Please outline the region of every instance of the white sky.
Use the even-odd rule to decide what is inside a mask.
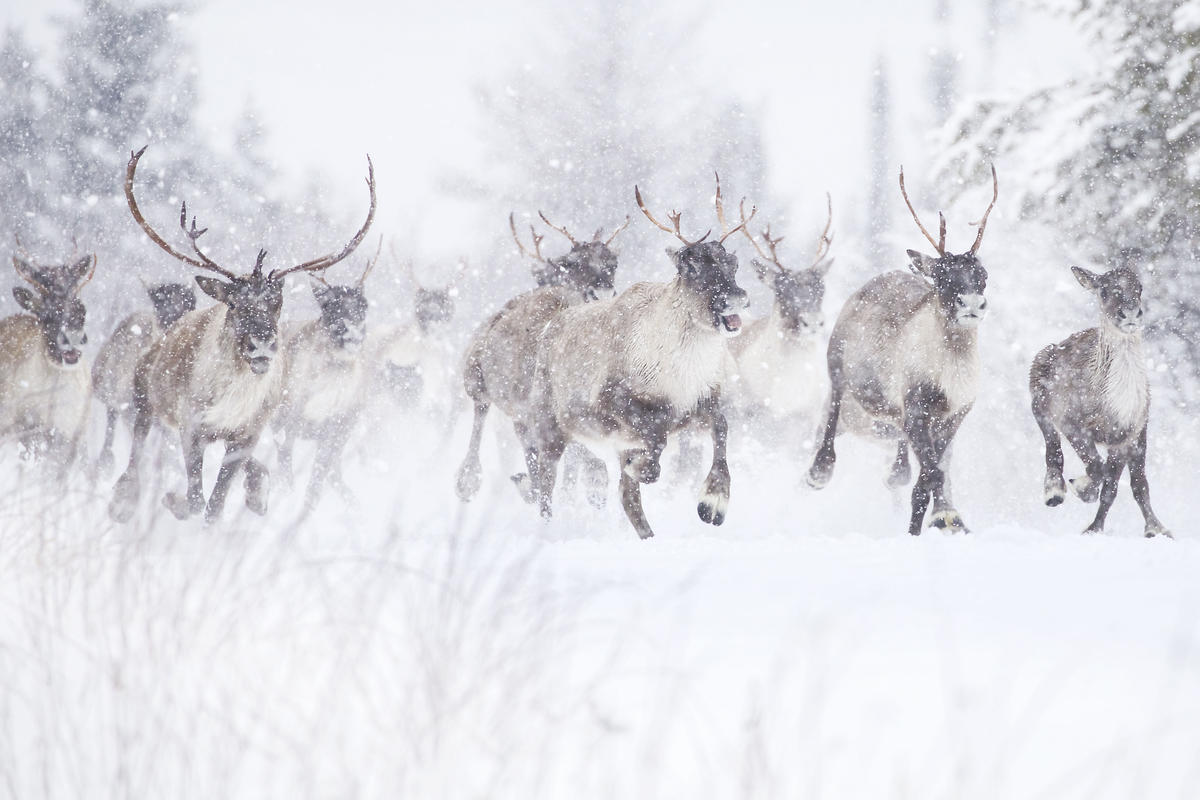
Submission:
[[[381,220],[393,228],[406,227],[418,216],[435,229],[453,229],[454,213],[427,208],[439,171],[449,164],[478,163],[480,152],[472,86],[506,74],[536,53],[548,0],[438,0],[434,2],[359,0],[278,3],[271,0],[205,0],[186,22],[203,79],[200,120],[216,141],[229,141],[233,123],[251,97],[261,107],[274,153],[286,175],[296,181],[312,166],[329,177],[331,193],[359,205],[364,152],[374,157],[381,188]],[[867,140],[867,93],[877,53],[884,52],[892,73],[895,159],[920,176],[929,111],[925,96],[927,55],[938,34],[932,21],[934,0],[800,0],[793,2],[744,0],[721,4],[677,3],[679,16],[708,13],[698,52],[715,54],[698,84],[736,92],[763,109],[771,190],[820,218],[826,188],[842,199],[861,195],[865,187]],[[1061,22],[1025,10],[1019,24],[1002,27],[997,88],[1027,88],[1066,74],[1081,62],[1079,48]],[[984,0],[953,3],[952,41],[962,49],[965,89],[977,88],[990,81],[980,73]],[[76,8],[69,0],[0,0],[0,24],[24,25],[37,45],[52,46],[51,15]]]

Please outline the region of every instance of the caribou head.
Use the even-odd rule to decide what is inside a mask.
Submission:
[[[1133,270],[1126,267],[1114,269],[1102,274],[1094,273],[1081,267],[1073,266],[1072,271],[1079,283],[1097,297],[1105,324],[1110,325],[1125,335],[1137,334],[1142,330],[1143,310],[1141,301],[1142,289],[1141,281]]]
[[[373,269],[378,260],[383,238],[375,254],[355,283],[348,285],[332,285],[320,277],[314,277],[312,289],[321,313],[320,320],[321,326],[331,344],[340,351],[351,353],[357,352],[365,340],[368,303],[364,291],[365,280]]]
[[[17,273],[34,288],[34,292],[22,286],[13,287],[13,294],[18,304],[37,319],[47,356],[53,364],[69,367],[77,365],[82,357],[82,346],[88,342],[85,330],[86,308],[78,298],[79,292],[93,275],[96,261],[94,253],[62,265],[45,265],[34,263],[17,242],[24,256],[13,256],[13,262]]]
[[[645,216],[657,227],[675,236],[684,246],[671,254],[682,286],[694,302],[690,313],[693,323],[702,329],[715,331],[727,337],[737,336],[741,331],[742,322],[739,313],[749,305],[748,294],[735,282],[738,263],[736,256],[724,248],[724,241],[744,227],[758,211],[753,207],[749,218],[744,217],[737,226],[730,228],[726,225],[719,180],[717,175],[716,209],[722,232],[721,239],[706,242],[711,230],[694,240],[685,239],[680,230],[681,212],[672,211],[668,216],[673,225],[668,226],[658,221],[646,207],[639,190],[635,185],[635,200]]]
[[[961,254],[947,253],[946,248],[946,223],[944,215],[939,211],[939,238],[936,242],[920,221],[906,193],[902,167],[899,176],[900,190],[918,228],[939,254],[935,258],[913,250],[906,251],[911,260],[910,269],[931,282],[944,316],[955,325],[968,329],[976,327],[986,314],[987,302],[984,296],[988,274],[976,255],[982,241],[987,221],[998,195],[998,183],[995,169],[992,165],[993,198],[980,221],[975,224],[978,229],[976,238],[970,250]]]
[[[278,349],[278,323],[282,306],[284,279],[288,274],[299,271],[316,272],[327,269],[350,255],[365,236],[373,220],[376,204],[373,168],[369,156],[367,182],[370,195],[370,206],[366,221],[351,241],[338,253],[325,255],[288,268],[264,271],[265,250],[260,250],[253,268],[249,273],[240,275],[218,265],[200,249],[199,240],[208,228],[198,229],[194,216],[188,228],[186,201],[181,206],[180,226],[195,255],[191,256],[177,251],[148,224],[137,205],[133,191],[134,174],[145,147],[131,154],[127,167],[125,192],[128,205],[134,218],[153,242],[170,255],[194,267],[216,273],[220,278],[204,275],[195,275],[195,281],[204,293],[226,306],[225,328],[232,336],[239,361],[257,376],[268,372]]]
[[[549,221],[542,211],[539,215],[545,224],[562,234],[571,242],[571,248],[564,256],[548,259],[541,255],[540,245],[545,236],[540,235],[530,226],[533,248],[532,253],[522,244],[516,230],[514,216],[510,213],[510,227],[515,242],[522,253],[536,262],[532,272],[538,286],[564,286],[580,294],[585,302],[604,297],[615,296],[615,274],[618,264],[617,256],[610,246],[616,236],[630,224],[630,217],[605,239],[601,240],[602,230],[597,230],[590,241],[580,241],[564,227],[560,227]]]
[[[798,337],[819,335],[824,325],[822,306],[825,288],[825,278],[833,261],[827,257],[833,240],[829,232],[832,220],[831,197],[827,194],[827,222],[818,242],[816,253],[810,266],[803,269],[790,269],[780,261],[777,249],[784,237],[772,238],[769,224],[761,234],[766,250],[755,240],[748,227],[743,226],[742,231],[754,247],[759,256],[751,261],[758,278],[771,289],[775,299],[775,307],[785,333]],[[742,218],[746,218],[742,208]]]
[[[195,294],[191,287],[186,284],[173,282],[147,286],[146,290],[153,306],[158,324],[161,330],[167,330],[185,314],[197,308]]]

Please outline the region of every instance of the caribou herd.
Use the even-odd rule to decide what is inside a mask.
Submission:
[[[612,243],[633,221],[582,240],[538,211],[543,223],[571,243],[560,257],[542,255],[543,235],[531,224],[529,248],[508,216],[516,248],[532,262],[534,287],[512,298],[478,326],[461,355],[429,348],[434,328],[454,315],[454,289],[424,287],[408,267],[416,289],[416,327],[369,320],[366,284],[383,242],[355,280],[335,283],[327,270],[353,254],[371,229],[376,209],[375,171],[368,157],[368,208],[362,225],[341,249],[297,264],[275,267],[261,249],[249,270],[220,266],[201,247],[202,229],[182,204],[179,231],[169,238],[149,224],[135,197],[135,178],[145,147],[128,160],[123,190],[132,219],[151,242],[191,271],[193,280],[146,285],[148,307],[121,320],[87,368],[84,288],[97,270],[97,255],[75,253],[62,264],[39,264],[17,240],[15,300],[23,311],[0,320],[0,431],[64,480],[74,465],[99,481],[111,468],[119,420],[131,430],[130,460],[109,494],[108,515],[121,524],[139,510],[148,436],[155,427],[177,438],[187,489],[160,498],[175,518],[219,519],[234,479],[242,477],[246,508],[266,514],[271,483],[267,462],[290,482],[295,441],[310,440],[317,450],[301,508],[312,511],[327,484],[341,485],[342,452],[373,395],[465,394],[475,416],[454,487],[462,503],[475,498],[485,479],[479,453],[486,421],[493,406],[508,418],[522,450],[524,471],[510,477],[520,494],[545,518],[552,515],[561,460],[565,484],[584,478],[589,502],[604,504],[611,466],[616,468],[622,509],[640,538],[654,536],[642,504],[642,485],[658,482],[671,436],[709,434],[712,463],[699,488],[696,511],[703,523],[722,525],[730,509],[729,416],[769,421],[784,458],[811,459],[806,484],[819,490],[832,479],[837,433],[848,430],[896,448],[887,484],[911,488],[909,531],[967,532],[950,494],[950,458],[954,436],[975,403],[981,370],[978,339],[987,308],[987,272],[978,254],[1000,187],[993,167],[991,201],[977,223],[972,247],[960,254],[947,250],[944,214],[936,240],[922,224],[899,173],[900,195],[934,254],[908,250],[908,269],[876,273],[845,301],[826,339],[822,307],[831,251],[832,199],[811,263],[785,262],[769,225],[752,230],[758,211],[739,201],[736,220],[727,215],[718,175],[712,204],[719,232],[685,233],[680,211],[656,217],[635,185],[632,200],[647,220],[675,241],[668,251],[673,273],[617,291],[618,255]],[[1146,469],[1149,393],[1142,344],[1141,282],[1129,267],[1100,273],[1072,266],[1075,278],[1099,302],[1100,324],[1040,350],[1028,372],[1033,416],[1045,439],[1045,505],[1059,506],[1069,493],[1099,507],[1088,533],[1101,532],[1126,466],[1148,536],[1171,536],[1151,509]],[[307,275],[320,316],[304,324],[280,325],[289,274]],[[748,301],[733,244],[751,245],[753,272],[773,296],[768,314],[744,322]],[[107,425],[98,456],[89,461],[85,433],[93,397],[104,407]],[[225,448],[209,495],[202,484],[205,450],[216,442]],[[1061,436],[1078,454],[1086,473],[1066,481]],[[198,307],[195,287],[214,302]]]

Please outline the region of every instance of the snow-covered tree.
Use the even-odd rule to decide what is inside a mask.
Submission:
[[[884,241],[884,237],[890,226],[890,212],[894,199],[895,191],[891,176],[895,168],[892,160],[891,143],[891,93],[887,65],[883,58],[879,57],[873,74],[869,96],[869,173],[866,228],[866,254],[875,264],[882,265],[894,254]]]
[[[949,116],[956,103],[959,89],[959,70],[958,57],[954,47],[950,27],[950,5],[948,0],[936,0],[934,12],[934,28],[936,32],[936,39],[931,50],[928,68],[928,88],[933,115],[933,121],[938,125],[943,124]]]
[[[46,110],[50,95],[50,87],[39,67],[36,56],[20,30],[11,28],[5,32],[3,44],[0,48],[0,95],[6,99],[0,106],[0,155],[5,166],[0,172],[0,202],[7,211],[0,219],[0,242],[12,243],[14,234],[23,234],[29,239],[46,207],[46,190],[43,158],[46,146],[48,116]]]
[[[1161,357],[1186,367],[1172,371],[1185,397],[1193,393],[1200,357],[1200,176],[1200,3],[1161,0],[1056,0],[1054,7],[1067,11],[1095,48],[1096,66],[1083,77],[1015,98],[984,100],[961,110],[946,128],[949,147],[943,173],[966,179],[965,186],[981,179],[992,159],[1003,164],[1005,191],[1026,220],[1038,221],[1054,231],[1079,260],[1102,266],[1132,265],[1145,277],[1152,334]]]

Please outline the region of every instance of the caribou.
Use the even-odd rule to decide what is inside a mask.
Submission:
[[[369,371],[363,357],[363,345],[366,337],[368,304],[363,286],[379,257],[378,249],[358,279],[350,285],[332,285],[322,278],[313,278],[312,290],[320,310],[320,317],[302,326],[291,335],[284,344],[285,391],[278,419],[285,438],[279,448],[279,467],[287,477],[292,475],[292,448],[297,438],[316,441],[316,452],[302,512],[306,514],[316,506],[327,478],[342,486],[340,474],[342,451],[361,414],[368,391]]]
[[[93,395],[106,409],[105,435],[97,461],[99,469],[106,472],[113,464],[113,446],[118,419],[125,419],[131,426],[134,415],[134,375],[139,359],[148,351],[152,344],[160,338],[186,313],[196,308],[195,292],[186,284],[169,282],[145,287],[152,305],[152,311],[137,311],[122,319],[99,352],[92,368]]]
[[[986,270],[977,256],[988,219],[998,196],[998,180],[992,167],[993,197],[977,226],[977,237],[969,250],[958,255],[946,251],[946,218],[939,212],[940,236],[936,242],[921,222],[908,197],[901,168],[899,180],[902,196],[920,231],[936,250],[936,257],[908,249],[912,274],[897,270],[874,277],[846,301],[832,332],[827,353],[830,394],[822,439],[806,479],[811,487],[820,489],[830,481],[836,458],[834,442],[843,412],[848,428],[899,442],[889,482],[897,486],[909,482],[908,450],[910,446],[919,461],[919,474],[912,491],[909,533],[918,536],[932,496],[933,504],[930,526],[950,531],[967,531],[961,516],[951,505],[946,478],[951,442],[975,400],[978,371],[977,328],[986,313]]]
[[[832,201],[827,194],[828,217],[811,263],[807,268],[793,269],[784,265],[777,251],[783,237],[772,238],[769,224],[761,233],[762,245],[745,226],[741,229],[759,256],[751,261],[756,275],[773,293],[773,303],[769,315],[746,324],[743,334],[730,344],[738,369],[737,395],[743,406],[775,420],[795,420],[808,435],[815,429],[825,398],[824,359],[821,346],[824,321],[822,310],[826,276],[832,263],[828,256],[831,247]]]
[[[145,148],[130,154],[124,188],[130,213],[151,241],[171,256],[192,267],[221,276],[196,275],[194,279],[202,291],[218,303],[212,307],[187,313],[140,359],[134,378],[135,424],[129,464],[116,485],[108,513],[118,523],[132,518],[140,493],[139,462],[152,423],[156,421],[180,434],[187,478],[186,495],[169,492],[162,502],[179,520],[203,511],[208,522],[220,517],[230,484],[240,469],[245,468],[246,507],[263,515],[267,508],[266,468],[251,455],[263,427],[275,410],[282,394],[284,373],[276,357],[285,276],[298,272],[319,273],[344,259],[355,250],[370,228],[376,209],[374,171],[368,156],[369,211],[361,228],[341,250],[282,269],[264,270],[265,250],[260,250],[252,270],[241,276],[219,265],[200,249],[199,238],[208,229],[197,229],[194,216],[188,229],[186,203],[181,207],[180,226],[195,255],[178,252],[145,219],[134,197],[134,176]],[[205,446],[223,441],[226,451],[208,502],[203,496],[202,471]]]
[[[748,306],[747,293],[736,283],[737,259],[723,244],[749,221],[727,230],[719,195],[716,204],[723,231],[719,240],[706,241],[711,231],[695,239],[685,238],[680,230],[681,212],[670,213],[671,226],[661,223],[648,210],[636,185],[635,200],[648,220],[683,243],[672,255],[677,277],[668,283],[637,283],[614,298],[564,308],[554,316],[541,334],[535,371],[533,413],[520,427],[532,489],[543,517],[549,517],[558,461],[571,440],[618,447],[622,508],[640,538],[654,536],[642,508],[640,484],[656,482],[661,472],[660,458],[670,435],[690,426],[707,426],[713,441],[713,463],[701,491],[697,512],[703,522],[722,525],[728,509],[730,481],[726,455],[728,425],[722,409],[721,390],[733,367],[727,340],[741,332],[740,312]]]
[[[17,274],[33,288],[13,287],[13,297],[25,312],[0,319],[0,436],[17,439],[28,454],[43,454],[63,471],[76,459],[83,442],[91,391],[90,375],[82,362],[82,347],[88,342],[85,330],[86,309],[78,294],[94,273],[97,258],[93,253],[57,266],[35,263],[17,241],[21,254],[12,258]]]
[[[539,287],[515,297],[476,330],[467,348],[462,372],[464,389],[473,406],[474,418],[468,450],[457,476],[456,491],[464,503],[473,497],[481,485],[479,450],[486,416],[494,403],[512,419],[519,438],[527,438],[525,431],[531,415],[530,401],[537,356],[538,337],[551,319],[565,308],[615,295],[614,283],[618,260],[610,245],[630,223],[630,217],[603,241],[599,230],[590,241],[579,241],[564,227],[555,226],[539,211],[542,220],[569,240],[572,248],[560,258],[546,258],[541,251],[542,237],[531,224],[533,251],[526,249],[517,232],[513,213],[508,218],[517,249],[536,264],[533,275]],[[595,506],[603,502],[603,463],[587,460],[590,498]],[[521,489],[529,489],[527,475],[513,476]],[[526,490],[527,500],[534,499]]]
[[[1119,479],[1128,465],[1132,492],[1145,520],[1144,536],[1171,536],[1151,509],[1146,468],[1147,436],[1150,397],[1142,345],[1142,285],[1134,270],[1124,267],[1098,274],[1077,266],[1071,268],[1076,280],[1099,301],[1101,323],[1041,350],[1033,361],[1029,377],[1034,416],[1045,440],[1045,504],[1052,507],[1062,504],[1066,493],[1060,435],[1065,436],[1084,464],[1086,475],[1070,480],[1071,490],[1084,502],[1100,502],[1095,517],[1084,533],[1100,533],[1117,492]],[[1106,448],[1106,459],[1100,457],[1099,446]]]

